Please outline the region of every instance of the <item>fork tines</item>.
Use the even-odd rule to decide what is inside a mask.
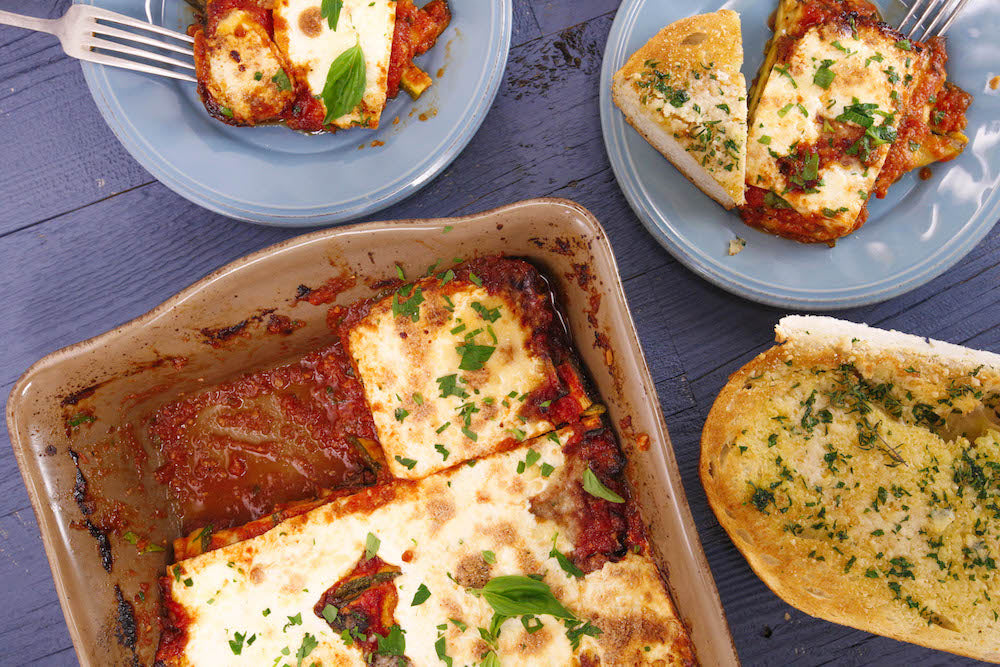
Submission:
[[[88,60],[108,65],[117,66],[188,81],[195,82],[195,78],[187,73],[195,70],[193,59],[183,60],[147,49],[128,45],[123,41],[155,48],[193,58],[192,38],[188,35],[96,7],[90,7],[88,13],[87,31],[79,46],[89,50]],[[187,71],[179,71],[138,62],[133,59],[137,58]],[[145,35],[135,31],[144,31],[155,35]],[[127,58],[110,54],[121,54]],[[127,30],[115,26],[125,26]]]
[[[909,39],[922,42],[934,36],[944,36],[952,23],[969,0],[914,0],[909,10],[898,28]],[[917,33],[920,28],[924,28],[921,36],[917,37]]]

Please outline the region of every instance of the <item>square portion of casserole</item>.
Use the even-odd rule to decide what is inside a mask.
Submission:
[[[417,478],[546,432],[577,417],[590,404],[570,358],[544,282],[529,264],[511,260],[493,258],[473,261],[405,285],[381,299],[358,306],[346,318],[342,334],[363,386],[390,472],[396,477]]]

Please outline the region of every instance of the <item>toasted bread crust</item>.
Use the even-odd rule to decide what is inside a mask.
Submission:
[[[705,63],[714,62],[718,68],[739,71],[742,65],[743,55],[739,17],[737,12],[730,10],[720,10],[713,13],[698,15],[681,19],[663,28],[631,57],[619,72],[626,76],[639,73],[645,60],[655,60],[670,63],[681,71],[699,68]],[[703,33],[705,38],[687,39]]]
[[[631,125],[696,185],[728,209],[743,203],[746,145],[746,85],[740,70],[743,58],[739,15],[730,9],[686,18],[666,26],[637,51],[614,76],[612,89],[613,99]],[[670,103],[657,95],[651,83],[666,83],[668,91],[681,94]]]
[[[945,412],[975,413],[975,403],[989,403],[1000,387],[995,355],[825,318],[785,318],[777,328],[780,345],[765,351],[730,377],[711,409],[702,433],[700,475],[710,504],[719,521],[759,577],[780,597],[805,613],[862,630],[982,660],[1000,662],[1000,626],[980,594],[973,600],[969,590],[996,592],[1000,585],[992,568],[947,562],[948,543],[938,549],[935,540],[955,539],[964,553],[969,535],[984,527],[983,549],[993,545],[1000,520],[981,503],[979,512],[970,514],[968,487],[961,502],[954,498],[954,530],[942,528],[939,534],[921,496],[925,488],[949,487],[958,450],[978,452],[993,446],[997,433],[971,443],[963,437],[945,438],[946,419],[934,434],[912,422],[905,397],[897,421],[875,404],[871,421],[883,420],[879,442],[866,451],[836,428],[841,418],[857,419],[857,413],[841,414],[817,392],[814,404],[794,399],[782,405],[831,408],[830,428],[817,439],[804,429],[808,412],[790,412],[789,428],[775,426],[773,410],[781,402],[767,397],[793,392],[792,379],[808,384],[848,366],[861,377],[900,396],[959,396]],[[810,526],[789,529],[805,513],[796,490],[809,476],[826,490],[823,517],[841,531],[840,539],[826,538],[827,525],[810,535]],[[833,452],[826,465],[852,475],[833,504],[832,481],[838,478],[820,462],[818,469],[801,475],[808,447],[819,447],[821,442]],[[935,453],[945,474],[920,490],[905,483],[915,475],[927,451]],[[789,482],[767,485],[775,456],[789,472]],[[977,530],[955,534],[961,521],[984,520]],[[852,493],[865,500],[848,513],[836,508],[852,506]],[[759,436],[770,431],[781,433],[773,441]],[[954,391],[965,386],[975,387],[975,393]],[[939,572],[956,573],[955,581]],[[992,461],[979,467],[989,472]],[[885,556],[869,557],[876,549]]]

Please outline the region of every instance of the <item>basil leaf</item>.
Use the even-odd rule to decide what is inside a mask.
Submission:
[[[418,606],[427,600],[431,595],[430,591],[425,584],[421,583],[416,592],[411,603],[411,606]]]
[[[369,560],[376,555],[380,546],[380,538],[369,532],[366,538],[365,555],[365,560]]]
[[[583,486],[585,491],[594,496],[616,503],[625,503],[623,498],[602,484],[593,471],[588,466],[583,475]]]
[[[575,619],[575,616],[558,601],[547,584],[532,578],[519,575],[506,575],[491,579],[482,589],[473,589],[489,603],[496,613],[503,616],[514,617],[527,614],[538,615],[546,614],[560,619]]]
[[[343,0],[322,0],[320,10],[322,18],[327,18],[330,29],[335,31],[339,20],[339,16],[343,6]]]
[[[481,667],[501,667],[501,662],[498,657],[495,651],[489,651],[484,657],[481,663]]]
[[[564,572],[569,576],[580,578],[584,577],[583,571],[579,568],[564,554],[557,550],[554,544],[548,556],[555,558]]]
[[[328,72],[326,83],[322,92],[321,97],[326,107],[327,112],[323,124],[328,124],[351,111],[362,101],[366,84],[366,67],[363,53],[359,44],[344,52],[333,61]]]
[[[388,634],[383,637],[378,635],[378,647],[377,652],[381,655],[403,656],[405,651],[405,639],[399,625],[395,624],[390,629]]]

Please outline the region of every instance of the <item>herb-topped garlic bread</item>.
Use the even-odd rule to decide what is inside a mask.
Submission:
[[[700,474],[714,513],[756,573],[784,600],[811,615],[886,636],[989,661],[1000,662],[1000,415],[1000,356],[824,317],[785,317],[776,328],[777,344],[735,373],[720,393],[704,425]]]
[[[696,185],[727,209],[743,204],[747,126],[746,83],[740,71],[743,55],[739,15],[729,9],[713,13],[689,17],[666,26],[632,56],[614,76],[612,90],[614,101],[632,126]]]

